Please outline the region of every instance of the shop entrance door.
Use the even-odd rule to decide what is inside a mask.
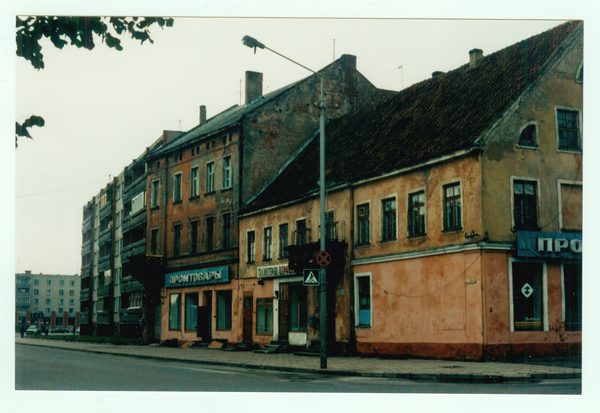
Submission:
[[[197,337],[202,338],[202,341],[207,342],[211,341],[212,337],[212,291],[203,291],[203,306],[198,306],[197,311]]]
[[[253,295],[252,291],[244,291],[243,310],[243,341],[252,341],[253,323]]]
[[[288,340],[288,336],[289,306],[289,283],[281,283],[279,286],[279,290],[278,323],[279,334],[278,336],[279,340]]]

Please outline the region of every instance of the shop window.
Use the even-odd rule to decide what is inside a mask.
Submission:
[[[256,333],[267,333],[269,334],[273,332],[273,298],[264,298],[262,299],[257,299],[257,306]]]
[[[263,261],[269,261],[272,259],[273,251],[272,226],[267,228],[264,228],[263,245]]]
[[[289,228],[287,223],[279,225],[279,254],[280,258],[285,258],[289,256],[289,254],[286,248],[289,244]]]
[[[307,288],[300,284],[292,284],[289,288],[289,300],[290,331],[296,332],[301,331],[307,331]]]
[[[426,234],[426,230],[425,219],[426,215],[425,198],[425,191],[420,191],[415,193],[409,194],[408,211],[408,233],[409,237],[418,236],[422,236]]]
[[[254,263],[255,261],[255,232],[253,231],[248,231],[247,234],[247,255],[248,263]]]
[[[217,330],[231,330],[232,314],[231,312],[232,308],[232,292],[229,290],[225,291],[217,291]]]
[[[393,198],[382,200],[383,221],[382,240],[392,240],[397,238],[396,231],[396,218],[397,214],[396,205],[396,200],[397,199]]]
[[[581,151],[582,146],[580,136],[579,113],[579,109],[564,108],[556,108],[556,123],[558,138],[558,150],[577,151]]]
[[[358,228],[357,243],[358,245],[367,244],[370,242],[370,219],[369,204],[364,204],[357,206],[357,214]]]
[[[563,283],[563,319],[566,331],[582,331],[582,267],[581,263],[563,263],[562,279]]]
[[[371,326],[371,275],[357,275],[355,279],[356,303],[355,302],[356,310],[356,324],[362,326]]]
[[[544,331],[545,327],[544,313],[544,264],[539,262],[512,261],[511,266],[512,301],[513,327],[513,331]]]
[[[198,293],[189,293],[185,295],[185,330],[196,330],[197,326],[197,319],[198,297]]]
[[[537,202],[537,183],[534,181],[527,181],[515,180],[513,183],[513,196],[514,212],[513,210],[514,225],[515,229],[524,229],[535,230],[539,229],[538,225]]]
[[[444,213],[444,230],[455,230],[462,227],[461,218],[461,192],[460,183],[454,183],[443,187],[445,208]]]
[[[170,294],[169,299],[169,330],[180,330],[181,326],[181,296],[178,292],[173,294]]]

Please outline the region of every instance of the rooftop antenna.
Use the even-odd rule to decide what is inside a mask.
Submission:
[[[333,61],[335,61],[335,39],[333,39]]]
[[[401,87],[401,91],[403,88],[403,66],[400,66],[387,73],[386,74],[392,73],[394,71],[400,69],[402,73],[400,74],[402,75],[401,82],[402,80]]]
[[[179,131],[181,131],[181,120],[179,120]]]

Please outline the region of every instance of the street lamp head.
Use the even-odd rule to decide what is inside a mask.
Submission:
[[[264,44],[263,44],[257,40],[247,35],[243,37],[242,42],[245,46],[252,48],[254,48],[254,53],[256,53],[256,49],[257,47],[263,49],[265,48]]]

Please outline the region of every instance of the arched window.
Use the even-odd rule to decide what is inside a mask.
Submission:
[[[581,83],[583,83],[583,63],[580,63],[577,73],[576,78],[576,82]]]
[[[521,129],[520,134],[518,145],[526,147],[533,147],[538,148],[538,140],[537,135],[538,135],[536,123],[530,122]]]

